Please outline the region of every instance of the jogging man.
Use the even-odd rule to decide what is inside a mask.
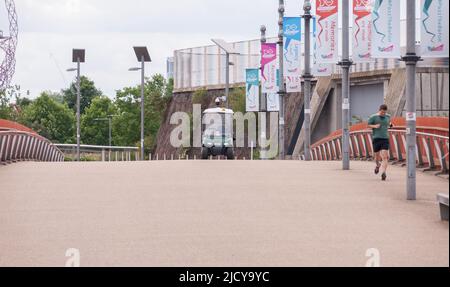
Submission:
[[[381,169],[381,177],[384,182],[387,178],[387,172],[389,156],[389,150],[390,146],[388,129],[393,127],[391,120],[391,116],[387,112],[388,108],[387,105],[381,105],[379,111],[379,112],[371,116],[368,121],[369,128],[373,129],[373,147],[375,155],[376,166],[375,170],[375,174],[379,174]]]

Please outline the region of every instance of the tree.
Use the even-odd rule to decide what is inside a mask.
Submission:
[[[93,99],[103,95],[103,93],[95,87],[95,83],[84,76],[80,76],[80,90],[81,94],[80,101],[80,113],[84,115],[86,108],[89,107]],[[76,82],[73,82],[70,87],[70,88],[62,91],[64,101],[68,106],[70,108],[76,113],[77,88]]]
[[[229,98],[230,106],[230,107],[234,112],[238,112],[245,113],[246,111],[246,103],[245,92],[245,88],[239,87],[240,88],[235,88],[231,90]]]
[[[47,94],[45,92],[29,105],[25,107],[19,119],[19,122],[32,129],[44,137],[54,142],[61,143],[73,143],[75,140],[75,117],[74,112],[65,105],[58,103]]]
[[[171,78],[167,81],[165,95],[167,97],[172,97],[174,88],[174,80],[175,79]]]
[[[125,146],[139,146],[140,138],[140,86],[128,87],[117,92],[115,103],[118,111],[118,116],[113,119],[113,137],[115,144]],[[151,151],[154,147],[156,143],[156,137],[164,115],[171,90],[170,86],[162,75],[157,74],[150,79],[146,79],[144,92],[145,114],[145,140],[144,145],[147,152]]]
[[[86,110],[84,114],[81,119],[81,141],[86,144],[95,145],[109,145],[109,124],[108,119],[111,118],[112,119],[116,112],[116,110],[111,100],[108,97],[102,96],[94,98],[90,106]]]
[[[19,102],[21,98],[21,90],[19,85],[15,85],[2,90],[0,90],[0,118],[15,121],[17,120],[19,109],[17,109],[18,105],[17,102]],[[11,102],[12,98],[16,100],[16,105]]]
[[[10,99],[7,93],[3,90],[4,91],[0,91],[0,119],[2,119],[11,120],[12,118],[13,110],[10,104]]]

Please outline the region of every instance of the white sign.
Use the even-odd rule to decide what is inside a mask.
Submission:
[[[407,112],[406,115],[406,121],[416,121],[417,118],[416,113],[412,112]]]
[[[400,45],[400,0],[374,0],[374,3],[372,13],[372,58],[400,58],[401,54]]]
[[[316,50],[317,56],[317,63],[336,63],[338,60],[338,37],[339,33],[338,26],[338,0],[316,0],[316,13],[318,29],[316,36],[317,46]]]
[[[259,110],[259,69],[246,69],[246,111],[249,112],[258,112]]]
[[[277,93],[270,93],[268,94],[267,95],[267,111],[272,112],[276,112],[280,111],[280,101],[279,94]]]
[[[421,0],[421,57],[442,57],[449,58],[449,13],[448,15],[449,7],[449,0]]]
[[[353,58],[352,56],[353,61],[357,63],[364,62],[373,62],[373,59],[371,58],[372,38],[372,4],[373,0],[353,0]]]

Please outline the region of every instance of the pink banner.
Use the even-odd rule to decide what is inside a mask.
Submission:
[[[277,91],[277,43],[267,43],[266,44],[262,44],[261,49],[261,63],[262,93],[272,93]]]

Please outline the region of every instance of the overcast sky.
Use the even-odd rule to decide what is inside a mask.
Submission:
[[[270,0],[254,0],[250,1],[234,0],[166,0],[162,1],[150,0],[15,0],[19,23],[19,42],[16,55],[17,63],[13,83],[20,84],[23,92],[30,90],[30,97],[35,97],[43,90],[59,91],[70,83],[75,75],[64,71],[71,66],[71,48],[86,48],[86,63],[82,65],[82,73],[93,79],[98,87],[109,96],[113,98],[117,89],[139,83],[139,73],[127,72],[128,68],[137,65],[132,46],[148,46],[153,60],[147,67],[148,75],[156,73],[166,74],[166,58],[173,55],[173,50],[211,44],[210,38],[219,37],[231,41],[259,38],[259,25],[267,24],[269,34],[276,35],[278,1]],[[4,1],[0,1],[0,30],[7,34],[8,29]],[[299,14],[303,0],[291,0],[288,7],[292,15]]]
[[[15,0],[19,23],[19,42],[16,56],[17,60],[16,71],[13,83],[20,84],[23,92],[30,91],[30,97],[34,98],[45,90],[58,91],[68,86],[75,75],[64,71],[71,66],[71,48],[86,48],[86,63],[82,65],[82,73],[95,81],[96,85],[108,96],[114,97],[117,89],[139,83],[139,73],[128,72],[128,68],[137,65],[132,46],[148,46],[153,60],[147,67],[147,76],[157,73],[166,74],[166,58],[173,55],[173,50],[211,44],[210,38],[222,38],[228,41],[235,41],[259,38],[259,26],[264,23],[268,28],[268,36],[276,36],[278,28],[277,0],[123,0]],[[303,0],[286,0],[286,16],[301,15]],[[0,1],[0,29],[8,35],[8,24],[4,5],[4,1]]]

